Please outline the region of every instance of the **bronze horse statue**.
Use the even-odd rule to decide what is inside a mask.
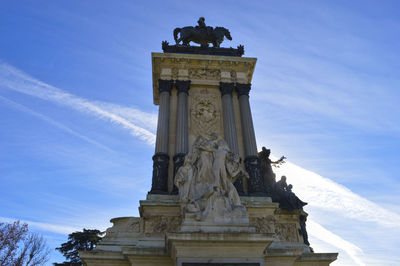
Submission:
[[[213,47],[219,47],[225,36],[228,40],[232,40],[229,30],[223,27],[217,27],[213,28],[209,26],[205,27],[201,27],[197,26],[196,27],[189,26],[181,28],[175,28],[173,32],[174,38],[178,46],[181,41],[183,46],[188,46],[191,41],[201,45],[201,47],[208,47],[209,43],[213,43]],[[178,33],[180,33],[180,37],[178,39]]]

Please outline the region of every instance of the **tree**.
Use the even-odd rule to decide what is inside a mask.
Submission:
[[[59,264],[54,262],[54,265],[65,265],[78,266],[82,265],[79,256],[79,251],[89,251],[94,249],[99,241],[102,239],[102,232],[96,229],[83,229],[83,232],[76,232],[69,234],[67,243],[61,243],[61,247],[56,248],[56,250],[60,251],[69,261]]]
[[[30,265],[42,265],[48,261],[50,250],[47,246],[43,237],[35,233],[29,232],[27,223],[21,225],[19,221],[15,221],[14,223],[0,223],[0,265],[11,265],[15,266]]]

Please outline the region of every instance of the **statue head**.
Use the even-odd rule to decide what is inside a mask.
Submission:
[[[270,159],[268,159],[270,155],[270,150],[265,148],[266,147],[262,147],[262,151],[260,153],[259,151],[260,160],[264,160],[268,161]]]
[[[271,152],[270,149],[266,149],[265,147],[262,147],[262,153],[267,157],[269,157]]]
[[[232,38],[230,34],[230,32],[227,28],[226,31],[225,35],[228,40],[232,40]]]
[[[200,17],[197,23],[198,23],[200,27],[205,27],[205,18],[204,17]]]

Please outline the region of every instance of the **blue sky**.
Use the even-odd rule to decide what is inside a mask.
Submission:
[[[400,6],[397,1],[187,1],[21,1],[1,0],[0,5],[0,86],[0,219],[7,222],[16,219],[27,221],[32,229],[45,235],[51,248],[59,246],[71,231],[86,228],[106,229],[110,218],[122,216],[137,216],[138,201],[144,199],[150,187],[156,123],[158,108],[152,104],[151,52],[160,52],[163,39],[173,43],[172,30],[176,27],[195,25],[199,16],[205,16],[207,25],[230,28],[233,41],[224,41],[223,46],[245,45],[245,56],[258,58],[250,96],[258,146],[271,148],[274,156],[286,155],[289,162],[276,173],[286,174],[296,194],[309,203],[304,209],[310,214],[308,224],[311,244],[317,252],[339,252],[339,260],[332,265],[400,265],[400,258],[396,247],[400,246],[400,151],[400,49],[398,44],[400,33]],[[55,250],[50,262],[64,260]]]

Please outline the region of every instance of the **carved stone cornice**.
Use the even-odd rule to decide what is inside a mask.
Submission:
[[[238,94],[238,98],[239,97],[243,95],[249,96],[249,93],[251,89],[251,85],[250,83],[244,84],[240,83],[236,83],[236,87],[235,87]]]
[[[175,83],[176,88],[178,92],[179,93],[184,92],[182,93],[187,93],[187,95],[190,88],[191,81],[189,80],[176,80]]]
[[[232,93],[235,87],[235,84],[234,83],[220,82],[220,87],[219,87],[221,92],[221,96],[224,96],[222,95],[228,94],[232,95]]]
[[[244,57],[225,56],[190,54],[164,53],[152,53],[153,85],[153,98],[155,106],[159,104],[159,96],[158,81],[159,79],[168,80],[172,79],[177,80],[191,80],[190,86],[218,86],[221,81],[231,83],[229,82],[251,83],[252,77],[257,59]],[[182,71],[186,72],[183,79],[182,76]],[[224,73],[230,73],[229,77],[224,75]]]
[[[169,92],[170,94],[174,81],[175,80],[168,80],[160,79],[158,80],[159,88],[158,86],[159,93],[161,93],[165,91]]]

